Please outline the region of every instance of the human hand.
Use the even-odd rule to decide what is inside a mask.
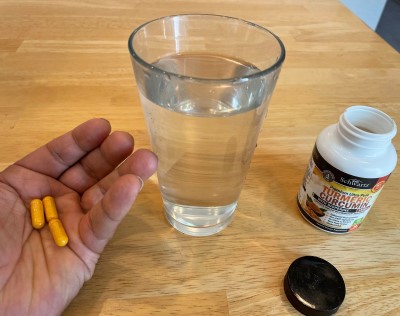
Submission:
[[[91,119],[33,152],[0,173],[0,315],[59,315],[77,294],[85,281],[91,278],[100,254],[113,235],[118,225],[130,209],[143,184],[141,179],[145,180],[153,174],[157,165],[157,160],[154,154],[147,150],[139,150],[133,153],[133,139],[128,133],[116,132],[110,134],[111,128],[109,123],[102,119]],[[58,247],[55,243],[47,224],[40,231],[32,228],[30,216],[30,201],[35,198],[42,198],[47,195],[54,196],[60,218],[70,239],[66,247]]]

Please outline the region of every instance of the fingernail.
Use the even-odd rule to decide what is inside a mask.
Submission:
[[[140,182],[141,184],[139,192],[143,189],[144,183],[143,179],[140,177],[136,175],[136,176]]]

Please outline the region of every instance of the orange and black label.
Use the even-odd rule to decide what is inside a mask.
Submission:
[[[336,168],[327,162],[320,154],[316,146],[314,146],[314,150],[305,174],[298,196],[298,206],[300,211],[305,218],[314,225],[326,231],[337,233],[345,233],[357,229],[362,222],[375,201],[389,175],[378,178],[364,178],[348,174]]]

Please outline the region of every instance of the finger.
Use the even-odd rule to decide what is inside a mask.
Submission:
[[[105,139],[101,146],[93,150],[65,172],[59,179],[63,183],[78,193],[82,193],[112,171],[125,159],[132,153],[134,142],[133,138],[130,134],[123,132],[114,132]]]
[[[122,176],[132,174],[140,177],[144,182],[154,173],[157,168],[157,157],[151,151],[144,149],[140,149],[135,152],[129,157],[116,169],[108,175],[85,192],[82,197],[81,201],[81,205],[84,210],[88,210],[90,209],[103,198],[104,194],[108,191],[112,184]]]
[[[118,225],[129,211],[133,204],[141,187],[141,181],[135,175],[129,174],[121,177],[116,181],[113,184],[109,189],[102,200],[98,203],[87,213],[82,218],[79,225],[79,232],[82,240],[89,249],[96,253],[101,253],[107,243],[112,237]]]
[[[74,164],[89,152],[100,145],[109,134],[111,130],[109,122],[103,119],[92,119],[80,125],[71,131],[53,140],[20,160],[15,164],[38,172],[52,177],[57,178],[67,169]]]

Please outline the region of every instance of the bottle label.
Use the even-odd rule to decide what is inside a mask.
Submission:
[[[367,178],[357,177],[343,172],[329,164],[320,154],[315,146],[298,195],[298,207],[304,218],[320,229],[334,233],[344,233],[352,231],[358,228],[366,216],[379,194],[383,186],[391,174],[380,178]]]

